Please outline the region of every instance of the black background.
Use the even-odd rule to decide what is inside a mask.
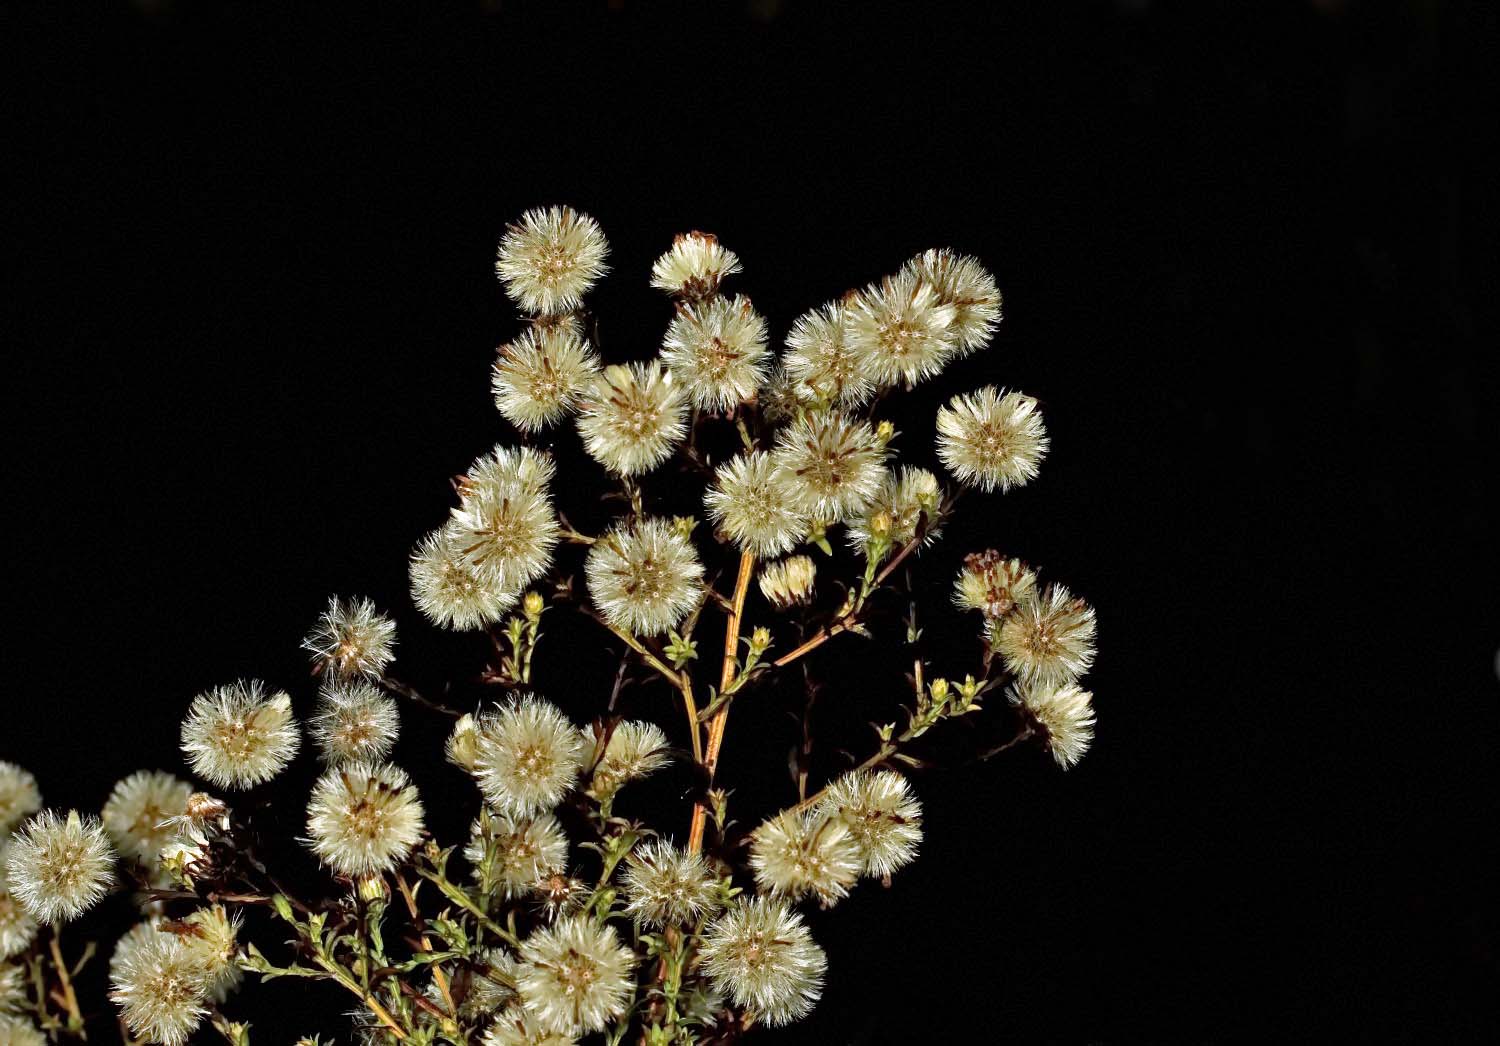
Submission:
[[[450,503],[445,478],[512,433],[490,405],[486,368],[517,323],[490,270],[498,233],[527,206],[566,201],[600,219],[616,273],[594,295],[610,360],[653,353],[670,311],[645,274],[675,231],[714,230],[745,262],[739,282],[780,335],[797,314],[941,244],[984,258],[1007,296],[997,343],[936,383],[947,393],[993,381],[1039,396],[1055,446],[1037,483],[1001,498],[975,498],[922,568],[939,604],[962,552],[993,545],[1036,562],[1099,608],[1098,747],[1066,775],[1035,750],[918,779],[928,816],[924,857],[885,891],[870,885],[813,924],[832,961],[826,998],[811,1019],[766,1042],[1235,1040],[1338,1032],[1370,1039],[1476,1038],[1495,1021],[1497,918],[1478,850],[1495,834],[1496,518],[1482,503],[1498,472],[1494,390],[1477,362],[1493,331],[1487,112],[1478,102],[1493,14],[1467,3],[1065,4],[878,10],[759,0],[748,5],[498,4],[415,17],[183,3],[110,5],[24,25],[13,11],[11,107],[24,122],[5,163],[27,186],[7,201],[14,338],[7,338],[7,629],[0,755],[33,768],[51,805],[97,808],[114,779],[142,765],[180,769],[175,725],[195,691],[247,674],[287,687],[305,711],[314,691],[296,643],[330,592],[369,594],[401,622],[401,671],[426,685],[474,673],[481,641],[433,637],[406,599],[405,554]],[[787,694],[775,690],[733,718],[723,772],[748,820],[786,796]],[[862,755],[868,739],[839,720],[890,715],[905,685],[851,638],[817,661],[837,738]],[[544,686],[581,721],[603,704],[615,649],[559,615],[539,665]],[[344,999],[278,984],[247,989],[233,1005],[271,1043],[338,1022]],[[972,621],[940,607],[927,624],[935,670],[961,673],[973,655]],[[461,831],[473,795],[451,770],[420,772],[435,829]],[[898,411],[904,452],[927,461],[935,387]],[[277,831],[291,854],[310,768],[298,764]],[[410,712],[398,761],[419,763],[442,732]],[[626,692],[636,711],[670,717],[669,696],[647,685]],[[956,734],[934,754],[962,756]]]

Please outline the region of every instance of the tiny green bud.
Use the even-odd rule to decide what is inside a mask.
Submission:
[[[672,524],[674,529],[682,538],[686,539],[690,538],[698,522],[694,517],[688,516],[679,516],[672,519]]]
[[[523,600],[523,612],[529,621],[535,621],[540,617],[545,607],[543,597],[537,592],[533,590],[526,593]]]

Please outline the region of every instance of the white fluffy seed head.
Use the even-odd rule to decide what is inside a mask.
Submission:
[[[815,896],[823,907],[830,907],[846,895],[863,868],[862,856],[847,824],[831,818],[822,809],[803,812],[786,811],[765,822],[751,836],[750,865],[754,873],[758,890],[795,902],[806,896]]]
[[[20,965],[0,962],[0,1015],[17,1012],[24,1008],[25,1004],[27,980]],[[0,1042],[4,1042],[4,1038],[0,1036]]]
[[[725,249],[712,234],[693,231],[675,236],[671,249],[656,260],[652,267],[651,286],[691,301],[701,300],[716,294],[723,277],[743,271],[736,253]]]
[[[499,243],[495,270],[509,297],[523,309],[533,313],[550,314],[569,311],[579,306],[584,295],[607,270],[605,262],[609,247],[595,219],[563,205],[527,210],[518,222],[510,225]]]
[[[1019,559],[1005,557],[993,549],[980,553],[971,553],[965,557],[964,564],[955,582],[954,602],[960,607],[981,611],[987,619],[998,620],[1011,613],[1020,604],[1034,598],[1037,576]]]
[[[8,891],[38,923],[59,922],[74,919],[98,903],[115,882],[114,868],[115,856],[99,819],[70,811],[64,818],[49,810],[33,816],[13,836],[5,852]]]
[[[510,898],[522,896],[535,890],[542,879],[565,869],[568,857],[568,840],[556,818],[550,812],[531,817],[517,817],[485,809],[473,823],[464,855],[471,865],[475,881],[482,893]]]
[[[324,763],[333,766],[354,762],[377,762],[386,758],[394,747],[399,731],[399,714],[395,700],[371,684],[363,681],[336,681],[327,683],[320,689],[318,710],[308,723],[309,733],[316,743]]]
[[[670,763],[670,743],[664,732],[653,723],[646,721],[623,721],[615,725],[601,757],[592,774],[590,791],[599,798],[613,795],[628,782],[646,777]],[[591,735],[584,735],[585,744],[590,746],[594,743]]]
[[[740,550],[761,558],[773,557],[792,548],[808,529],[808,519],[793,507],[794,499],[783,476],[778,473],[771,455],[761,450],[738,455],[718,467],[713,486],[705,492],[705,506],[716,525]]]
[[[806,414],[780,431],[773,456],[776,472],[796,511],[827,522],[840,521],[859,512],[874,499],[886,477],[886,448],[874,429],[863,420],[851,419],[835,411]]]
[[[658,928],[670,925],[692,927],[703,915],[713,912],[719,905],[717,885],[702,855],[678,849],[665,840],[658,839],[636,847],[628,856],[622,882],[628,904],[625,912],[645,927]]]
[[[611,1021],[625,1012],[633,987],[631,976],[637,960],[634,952],[621,945],[612,926],[595,926],[590,919],[570,915],[551,926],[538,928],[524,941],[520,950],[521,965],[516,974],[518,990],[525,1008],[542,1028],[574,1036],[601,1030]]]
[[[424,811],[416,789],[404,771],[390,764],[352,764],[329,769],[315,784],[308,810],[308,831],[313,850],[326,866],[343,875],[354,877],[390,871],[407,858],[421,839]]]
[[[201,960],[180,936],[144,923],[120,941],[110,965],[112,985],[111,999],[119,1006],[121,1015],[135,1036],[163,1046],[182,1046],[207,1014],[208,978]]]
[[[875,536],[881,533],[892,545],[899,546],[913,539],[921,528],[924,546],[935,540],[940,534],[936,514],[942,499],[942,489],[936,477],[928,470],[911,466],[903,466],[896,472],[889,473],[876,495],[860,516],[850,521],[848,529],[848,540],[855,549],[868,550]]]
[[[546,489],[519,478],[496,478],[476,486],[453,511],[450,527],[456,546],[472,570],[480,577],[508,592],[516,592],[550,568],[559,535],[559,525]]]
[[[246,789],[274,778],[298,752],[300,740],[289,696],[281,691],[267,697],[264,684],[257,680],[240,680],[196,696],[181,727],[181,746],[194,772],[218,787]]]
[[[766,322],[753,308],[749,299],[738,295],[732,300],[716,297],[698,304],[680,304],[664,338],[661,356],[663,363],[675,374],[696,406],[710,410],[726,410],[751,398],[765,381],[769,357]]]
[[[980,349],[989,343],[1002,318],[1002,297],[993,277],[977,259],[943,248],[928,250],[908,261],[902,270],[933,287],[940,303],[954,308],[952,331],[957,340],[959,355],[967,355]]]
[[[479,718],[476,724],[474,775],[487,801],[500,812],[524,818],[552,809],[574,783],[585,757],[582,735],[554,704],[524,693]]]
[[[644,473],[662,463],[687,434],[688,399],[681,383],[658,360],[608,366],[586,386],[580,398],[580,412],[577,423],[586,451],[608,469],[622,476]]]
[[[698,602],[704,569],[691,542],[667,521],[658,519],[641,519],[633,525],[624,525],[599,538],[590,549],[585,569],[589,593],[594,606],[609,623],[633,635],[656,635],[676,626]]]
[[[393,658],[396,626],[390,618],[378,612],[373,602],[365,597],[345,601],[331,596],[328,607],[301,644],[322,671],[336,678],[379,678]]]
[[[28,771],[16,764],[0,760],[0,838],[9,835],[12,830],[26,818],[41,808],[41,796],[35,777]]]
[[[1093,742],[1095,721],[1091,692],[1082,689],[1074,682],[1061,685],[1038,684],[1034,685],[1018,684],[1009,689],[1008,696],[1012,704],[1023,707],[1029,715],[1058,766],[1066,770],[1077,764]]]
[[[1036,399],[1017,392],[1007,392],[988,385],[971,394],[954,396],[937,414],[937,448],[940,459],[961,483],[987,491],[1024,485],[1037,475],[1050,445]]]
[[[922,837],[922,809],[904,776],[891,771],[861,771],[844,775],[831,786],[820,807],[824,814],[846,825],[862,859],[863,875],[884,878],[915,860]]]
[[[1095,656],[1096,618],[1094,610],[1084,600],[1072,596],[1064,585],[1050,585],[1042,592],[1024,601],[991,630],[993,644],[1003,658],[1007,668],[1020,683],[1030,686],[1059,687],[1074,681],[1091,668]]]
[[[804,314],[796,320],[786,338],[787,351],[781,360],[787,379],[795,386],[805,387],[810,396],[846,408],[856,407],[866,402],[876,391],[877,385],[869,360],[867,345],[846,336],[848,317],[843,302],[833,302]]]
[[[779,611],[809,603],[815,591],[816,565],[809,556],[797,555],[769,564],[760,572],[759,587],[764,597]]]
[[[938,373],[958,352],[958,341],[953,328],[957,313],[954,306],[943,303],[934,287],[908,270],[902,272],[847,298],[845,338],[861,356],[872,377],[883,387],[903,382],[909,386]]]
[[[409,569],[412,598],[419,610],[434,624],[460,631],[480,629],[500,621],[519,600],[519,592],[505,589],[493,578],[481,576],[462,553],[460,540],[451,526],[445,526],[423,538],[411,555]]]
[[[29,947],[38,930],[38,922],[17,897],[12,894],[7,868],[9,852],[13,845],[7,835],[0,835],[0,961],[12,958]]]
[[[529,491],[546,494],[557,470],[555,461],[549,452],[528,447],[514,447],[497,444],[491,452],[475,460],[467,471],[457,482],[457,490],[463,500],[507,493],[518,486]]]
[[[784,900],[762,897],[739,903],[708,926],[700,951],[703,967],[714,987],[739,1005],[753,1010],[760,1021],[770,1026],[781,1026],[800,1019],[812,1010],[820,996],[827,966],[826,955],[811,937],[800,916]]]
[[[575,1036],[549,1030],[541,1026],[522,1005],[511,1007],[497,1017],[485,1031],[481,1046],[577,1046],[578,1041]]]
[[[185,815],[192,786],[168,773],[142,770],[132,774],[116,783],[101,812],[102,824],[119,854],[151,870],[155,869],[161,849],[175,836],[175,825],[169,820]]]
[[[208,997],[215,1002],[223,1002],[244,978],[237,963],[238,949],[238,934],[242,919],[237,915],[231,916],[221,904],[198,909],[185,918],[175,929],[190,953],[199,963],[205,975],[205,986]]]
[[[526,432],[536,432],[554,424],[573,409],[585,385],[600,369],[600,360],[578,334],[563,327],[531,325],[513,341],[501,347],[491,373],[491,385],[497,410],[510,422]]]

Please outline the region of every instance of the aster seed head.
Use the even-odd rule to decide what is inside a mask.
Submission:
[[[331,766],[354,762],[377,762],[386,758],[394,746],[399,732],[399,713],[394,699],[363,680],[328,682],[320,689],[318,710],[309,722],[309,733],[318,745],[323,762]]]
[[[802,919],[783,899],[756,897],[736,904],[707,927],[700,949],[701,963],[713,986],[740,1006],[752,1009],[760,1021],[773,1027],[795,1022],[810,1012],[820,997],[827,966],[826,954],[813,940]]]
[[[763,823],[751,836],[750,863],[759,891],[795,901],[809,895],[815,896],[823,907],[830,907],[845,896],[862,871],[864,862],[859,848],[846,823],[829,817],[824,810],[786,811]]]
[[[111,964],[112,998],[118,1006],[125,1022],[135,1036],[163,1046],[182,1046],[207,1014],[207,976],[201,960],[178,935],[143,924],[147,928],[122,939]]]
[[[676,375],[696,406],[709,410],[726,410],[753,397],[765,380],[769,356],[766,321],[753,308],[749,299],[740,295],[731,300],[715,297],[698,304],[680,304],[664,338],[661,360]]]
[[[771,563],[762,569],[758,584],[763,595],[777,610],[784,610],[809,603],[814,593],[817,566],[809,556],[798,555]]]
[[[495,578],[481,575],[471,564],[463,552],[463,539],[450,524],[426,536],[412,553],[409,569],[413,601],[426,617],[436,625],[462,631],[481,629],[500,621],[517,602],[518,594],[503,587]]]
[[[585,385],[600,370],[600,360],[579,334],[561,327],[531,325],[513,341],[501,347],[491,373],[491,385],[497,410],[510,422],[526,432],[537,432],[554,424],[573,409]]]
[[[390,618],[378,612],[373,602],[365,597],[346,601],[331,596],[328,606],[302,644],[320,669],[337,678],[379,678],[393,658],[396,626]]]
[[[1059,767],[1066,770],[1077,764],[1092,744],[1096,719],[1092,704],[1092,694],[1071,681],[1062,685],[1017,683],[1008,690],[1007,695],[1012,704],[1023,708],[1042,737],[1044,743]]]
[[[622,883],[628,903],[625,911],[643,926],[658,928],[670,925],[691,927],[703,916],[719,908],[719,887],[701,854],[679,849],[666,840],[657,839],[636,847],[627,858]]]
[[[892,771],[860,771],[844,775],[830,787],[820,806],[822,813],[847,825],[862,860],[862,874],[883,879],[915,859],[922,836],[922,811],[905,778]]]
[[[934,287],[911,271],[904,271],[847,298],[845,339],[852,344],[879,385],[887,386],[902,382],[909,386],[938,373],[958,352],[958,341],[954,328],[957,312],[954,306],[943,303]]]
[[[743,271],[738,256],[722,246],[714,235],[696,231],[675,236],[671,249],[657,259],[652,268],[651,286],[691,301],[702,300],[716,295],[723,277]]]
[[[594,542],[584,565],[589,593],[594,606],[609,624],[635,635],[657,635],[677,626],[697,604],[701,590],[703,567],[691,542],[669,522],[659,519],[644,519],[618,527]]]
[[[20,899],[13,894],[7,869],[9,851],[14,845],[8,836],[0,836],[0,961],[9,959],[26,950],[34,939],[39,928],[36,920]]]
[[[902,270],[933,287],[939,302],[955,309],[952,330],[958,342],[958,354],[963,357],[988,345],[1002,318],[1002,297],[993,277],[977,259],[942,248],[926,251],[908,261]]]
[[[936,423],[938,456],[960,482],[987,491],[1021,486],[1035,478],[1050,445],[1036,399],[1017,392],[1007,392],[988,385],[971,394],[954,396],[938,413]]]
[[[615,725],[601,757],[592,774],[590,790],[598,799],[611,796],[628,782],[646,777],[670,763],[670,743],[664,732],[653,723],[646,721],[622,721]],[[592,747],[593,739],[585,735],[585,742]]]
[[[115,883],[114,864],[116,858],[99,819],[70,811],[64,818],[47,809],[29,819],[13,836],[5,851],[8,891],[38,923],[59,922],[75,919],[100,901]]]
[[[1096,613],[1084,600],[1074,597],[1064,585],[1050,585],[1043,591],[1022,602],[1014,611],[990,629],[993,645],[1001,655],[1007,668],[1020,682],[1029,686],[1060,687],[1075,680],[1091,668],[1095,655]]]
[[[577,426],[587,452],[610,471],[620,475],[638,475],[661,465],[687,434],[688,397],[680,381],[657,360],[606,367],[582,392]]]
[[[518,221],[508,227],[499,244],[495,269],[510,298],[529,313],[553,314],[573,310],[581,304],[583,296],[608,269],[604,262],[609,250],[607,242],[595,219],[563,205],[527,210]]]
[[[794,507],[799,512],[831,523],[858,513],[874,499],[886,477],[886,445],[868,423],[830,410],[822,413],[808,413],[780,431],[773,456],[776,472]]]
[[[868,344],[847,337],[849,320],[845,304],[841,301],[831,303],[804,314],[796,320],[786,338],[787,351],[782,361],[787,381],[808,391],[805,398],[820,400],[845,408],[861,406],[876,392],[877,384],[869,360]]]
[[[520,951],[521,964],[516,973],[517,986],[523,1005],[542,1028],[574,1036],[600,1030],[626,1011],[633,985],[631,976],[637,961],[634,952],[621,945],[613,927],[595,925],[591,919],[569,915],[551,926],[538,928],[523,942]]]
[[[35,777],[28,771],[17,764],[0,760],[0,837],[6,836],[27,817],[41,809],[41,796]]]
[[[282,691],[268,696],[263,683],[257,680],[243,680],[199,694],[193,701],[181,729],[181,746],[194,772],[219,787],[246,789],[274,778],[296,755],[301,741],[292,715],[290,697]]]
[[[555,705],[529,694],[518,695],[477,720],[474,775],[487,801],[500,812],[526,818],[553,808],[573,785],[585,757],[584,744],[580,733]]]
[[[1033,598],[1036,587],[1036,574],[1019,559],[1005,557],[993,549],[980,553],[971,553],[965,557],[964,564],[955,582],[954,602],[960,607],[981,611],[987,619],[998,620],[1012,612],[1020,604]]]
[[[568,840],[556,818],[548,812],[532,817],[516,817],[485,808],[472,824],[464,855],[471,864],[475,881],[482,893],[509,898],[522,896],[535,890],[542,879],[565,868],[568,857]]]
[[[808,519],[793,507],[793,497],[769,453],[761,451],[751,451],[737,456],[717,467],[714,485],[705,492],[705,506],[716,525],[740,550],[761,558],[769,558],[789,550],[807,530]]]
[[[142,770],[132,774],[116,783],[101,812],[103,827],[121,856],[134,861],[149,870],[155,869],[161,850],[175,835],[173,819],[185,814],[192,786],[168,773]]]
[[[308,810],[308,833],[312,848],[323,863],[338,874],[358,878],[392,870],[408,857],[422,837],[424,811],[416,789],[405,772],[391,764],[355,763],[329,769],[315,784]]]

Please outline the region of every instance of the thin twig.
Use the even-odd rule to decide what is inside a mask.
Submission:
[[[751,552],[742,552],[732,602],[727,622],[721,675],[720,694],[726,693],[734,680],[743,607],[754,568],[755,558]],[[707,785],[711,786],[726,729],[729,706],[727,701],[708,724],[708,745],[702,762],[706,773]],[[698,852],[701,848],[708,807],[700,799],[694,806],[689,836],[688,849],[690,853]]]
[[[380,682],[386,688],[422,706],[453,718],[461,718],[464,713],[424,697],[414,688],[387,675],[382,675]]]

